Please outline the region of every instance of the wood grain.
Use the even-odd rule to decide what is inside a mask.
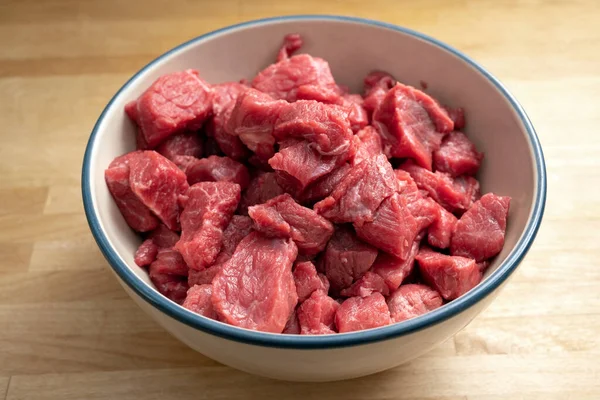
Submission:
[[[189,398],[304,399],[311,396],[326,399],[433,399],[450,400],[545,399],[600,399],[600,236],[597,229],[600,210],[600,157],[600,112],[600,7],[596,0],[501,0],[497,1],[447,0],[337,0],[250,1],[118,0],[5,0],[0,3],[0,140],[0,388],[0,399],[140,399]],[[359,380],[329,384],[291,384],[262,379],[229,369],[186,348],[141,312],[117,284],[89,233],[82,209],[79,186],[81,158],[89,133],[104,105],[133,72],[164,51],[192,37],[226,25],[250,19],[299,13],[319,13],[356,15],[404,25],[439,38],[468,53],[497,75],[521,101],[536,127],[546,154],[549,186],[545,220],[530,254],[497,300],[466,329],[425,356],[399,368]]]

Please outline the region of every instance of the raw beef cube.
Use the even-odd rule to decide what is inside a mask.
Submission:
[[[465,116],[463,108],[457,108],[443,107],[446,111],[454,123],[454,128],[455,130],[459,130],[464,128],[466,124]]]
[[[248,207],[255,205],[264,203],[273,198],[285,193],[284,189],[279,185],[274,172],[267,172],[260,174],[251,181],[247,190],[245,191],[241,202],[240,209],[242,213],[247,213]]]
[[[311,296],[300,305],[297,312],[300,329],[300,333],[304,335],[310,335],[331,334],[335,333],[335,315],[340,304],[330,297],[322,290],[312,292]]]
[[[267,94],[251,89],[249,89],[239,95],[226,126],[226,132],[231,135],[238,136],[240,140],[262,160],[267,160],[273,156],[275,140],[273,136],[273,130],[282,108],[290,105],[286,102],[281,100],[277,101]]]
[[[357,143],[356,148],[357,146],[356,152],[352,161],[352,165],[356,165],[366,159],[369,159],[378,155],[383,154],[383,150],[381,137],[377,131],[373,126],[366,126],[357,133],[354,138]]]
[[[398,190],[398,183],[391,166],[385,155],[379,155],[354,166],[336,187],[329,197],[315,204],[314,210],[326,218],[337,223],[351,222],[359,226],[368,221],[373,221],[376,211],[384,200]]]
[[[152,270],[156,273],[182,276],[186,277],[188,274],[188,267],[180,253],[173,249],[162,249],[158,251],[156,259],[152,264]]]
[[[165,225],[161,224],[159,226],[148,234],[148,239],[150,239],[157,245],[159,249],[171,248],[176,244],[179,239],[179,234],[169,229]]]
[[[350,170],[351,166],[346,163],[325,176],[316,181],[308,187],[306,189],[300,196],[301,201],[304,203],[312,203],[321,200],[326,197],[329,196],[334,189]]]
[[[293,102],[299,99],[310,99],[334,104],[341,94],[330,71],[329,65],[325,60],[305,54],[300,54],[280,61],[269,66],[258,74],[252,81],[252,87],[275,98]]]
[[[190,269],[188,275],[188,285],[191,287],[195,285],[200,285],[211,284],[214,278],[221,269],[224,263],[218,263],[216,260],[214,265],[200,271],[194,269]]]
[[[429,226],[428,233],[428,241],[430,245],[441,249],[445,249],[449,247],[452,235],[456,224],[458,220],[454,215],[442,207],[438,205],[438,216],[434,222]]]
[[[250,155],[250,151],[241,141],[238,137],[227,132],[227,123],[231,115],[237,99],[239,95],[249,88],[245,85],[235,82],[229,82],[213,86],[214,95],[213,100],[213,118],[209,120],[206,126],[206,131],[207,135],[213,137],[215,141],[224,154],[237,161],[246,160]]]
[[[292,270],[292,265],[297,255],[297,248],[291,239],[267,238],[256,232],[252,232],[241,241],[232,257],[224,265],[213,281],[213,292],[212,299],[215,310],[221,321],[244,328],[268,332],[281,333],[298,301]]]
[[[321,154],[327,156],[343,156],[350,157],[353,143],[353,135],[348,118],[348,111],[341,107],[310,100],[303,100],[281,107],[279,117],[273,131],[274,137],[279,141],[296,138],[306,140]]]
[[[409,173],[405,171],[397,168],[394,172],[396,176],[399,186],[398,194],[399,193],[406,197],[405,198],[413,200],[417,198],[421,197],[419,193],[419,189],[417,185],[414,180]]]
[[[404,198],[400,195],[395,193],[383,201],[375,213],[373,221],[364,223],[360,225],[355,224],[357,236],[366,242],[374,246],[403,260],[407,259],[416,236],[419,232],[418,226],[409,209]]]
[[[384,326],[391,323],[390,312],[382,294],[378,292],[376,292],[365,298],[359,297],[353,297],[349,298],[342,303],[337,310],[335,316],[335,322],[339,332],[340,333],[356,331],[374,328]]]
[[[391,291],[395,291],[401,284],[413,271],[415,257],[419,251],[420,237],[418,237],[413,243],[409,254],[405,261],[383,252],[380,252],[373,264],[372,271],[373,272],[381,276]]]
[[[317,273],[316,269],[313,263],[309,261],[296,263],[293,272],[299,302],[302,303],[316,290],[322,290],[327,293],[329,289],[329,282],[325,276]]]
[[[426,282],[439,292],[445,300],[453,300],[461,296],[477,285],[481,280],[482,276],[474,259],[457,256],[450,256],[438,253],[424,246],[419,251],[416,257],[420,269],[421,275]]]
[[[368,270],[366,273],[349,287],[340,292],[341,295],[347,297],[369,297],[373,292],[378,292],[385,296],[389,295],[389,288],[381,276]]]
[[[141,156],[142,151],[135,151],[116,158],[105,171],[105,180],[109,190],[116,204],[128,225],[133,229],[140,232],[146,232],[154,229],[159,225],[159,221],[151,211],[137,196],[131,189],[130,180],[130,161]]]
[[[323,258],[324,270],[333,290],[340,290],[349,286],[372,266],[377,256],[377,250],[372,246],[360,241],[356,236],[352,230],[344,227],[339,227],[327,245]]]
[[[181,132],[171,136],[161,143],[156,149],[156,151],[170,160],[174,160],[176,156],[183,156],[202,157],[203,151],[203,145],[200,136],[197,132]]]
[[[276,60],[278,62],[285,60],[289,58],[303,46],[303,40],[299,34],[289,34],[284,37],[283,44],[278,53]]]
[[[143,135],[141,128],[137,127],[136,132],[136,150],[150,150],[150,149]],[[129,109],[135,109],[136,107],[136,102],[132,101],[125,106],[126,113],[130,116],[130,111],[127,111],[129,107]]]
[[[218,143],[215,139],[214,137],[207,136],[205,139],[203,147],[204,151],[203,153],[204,157],[217,156],[223,156],[224,154],[221,150]]]
[[[409,197],[401,196],[406,199],[407,209],[413,217],[416,223],[417,233],[428,227],[438,219],[441,206],[429,197]]]
[[[397,83],[386,95],[383,101],[375,111],[373,115],[373,123],[377,128],[383,139],[384,151],[388,157],[411,158],[419,165],[429,170],[432,168],[432,152],[439,149],[444,134],[450,132],[453,128],[453,123],[444,110],[430,97],[424,93],[411,87]]]
[[[440,149],[433,153],[433,161],[436,171],[446,172],[455,177],[461,175],[475,175],[479,168],[484,155],[478,152],[475,146],[463,133],[454,131],[450,133],[443,141]]]
[[[383,101],[388,91],[394,87],[397,81],[389,74],[381,71],[374,71],[365,77],[364,82],[364,107],[369,115],[373,115],[373,113]]]
[[[156,260],[149,266],[149,277],[159,292],[175,302],[181,304],[185,298],[188,289],[187,278],[188,268],[180,254],[172,249],[159,250]]]
[[[188,169],[189,168],[198,161],[198,158],[193,156],[179,155],[175,156],[174,156],[172,160],[175,165],[185,173]]]
[[[228,225],[240,199],[240,185],[228,182],[202,182],[191,186],[187,193],[188,198],[181,214],[181,223],[182,231],[181,238],[175,247],[181,254],[191,269],[202,270],[213,264],[221,248],[223,237],[223,231]]]
[[[338,102],[339,105],[348,109],[349,109],[348,117],[352,131],[356,133],[367,126],[369,124],[369,120],[367,112],[363,106],[364,102],[363,98],[359,95],[355,94],[344,94]]]
[[[425,285],[419,284],[409,284],[403,285],[390,296],[387,301],[391,317],[394,322],[399,322],[417,317],[442,306],[443,300],[438,292]]]
[[[452,255],[474,258],[478,263],[496,255],[501,251],[504,244],[504,240],[506,228],[506,222],[510,204],[510,197],[506,196],[498,196],[492,193],[489,193],[481,197],[479,201],[475,202],[471,208],[465,212],[456,224],[450,247]]]
[[[150,265],[156,258],[158,251],[158,246],[154,243],[152,239],[146,239],[137,249],[134,257],[134,261],[138,266],[142,267]]]
[[[211,299],[212,295],[212,285],[208,284],[198,285],[191,286],[183,303],[182,306],[198,314],[215,320],[217,317],[213,307]]]
[[[475,178],[467,176],[463,176],[453,179],[450,175],[440,172],[432,172],[415,164],[411,161],[407,161],[400,167],[410,173],[419,188],[425,190],[429,195],[434,200],[451,212],[462,211],[469,209],[479,194],[479,183]]]
[[[318,253],[323,250],[334,231],[333,226],[329,221],[318,215],[315,211],[297,204],[289,194],[283,194],[272,199],[263,204],[250,207],[248,213],[255,223],[255,229],[261,231],[270,236],[283,237],[291,237],[297,245],[300,252],[304,254],[313,255]]]
[[[239,184],[242,190],[248,187],[250,180],[249,173],[245,165],[226,157],[210,156],[210,157],[197,160],[195,163],[188,165],[184,172],[187,176],[187,180],[190,185],[200,182],[230,182]]]
[[[293,310],[291,315],[282,333],[285,334],[300,334],[301,332],[300,326],[297,315],[296,310]]]
[[[146,143],[151,148],[155,147],[168,137],[176,133],[187,129],[192,130],[198,130],[210,115],[212,111],[212,100],[213,92],[207,83],[199,77],[199,72],[192,70],[186,70],[165,75],[157,79],[135,102],[127,105],[126,110],[130,118],[140,126]]]

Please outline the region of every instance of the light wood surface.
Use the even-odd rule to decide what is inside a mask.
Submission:
[[[337,0],[251,1],[99,0],[1,0],[0,5],[0,341],[0,399],[230,399],[304,399],[308,396],[330,399],[454,399],[483,400],[510,399],[600,399],[600,238],[597,230],[600,213],[600,112],[600,4],[596,0],[562,1]],[[84,147],[93,124],[107,101],[132,73],[154,57],[184,40],[226,25],[260,17],[295,13],[322,13],[356,15],[400,24],[433,35],[470,54],[504,81],[524,105],[538,131],[547,158],[549,191],[545,220],[528,258],[493,305],[457,336],[425,356],[399,368],[357,381],[328,384],[291,384],[266,380],[229,369],[184,347],[138,309],[117,284],[88,231],[79,195],[80,168]]]

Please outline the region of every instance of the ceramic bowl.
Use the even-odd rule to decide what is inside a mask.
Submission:
[[[272,378],[300,381],[332,381],[363,376],[394,367],[421,355],[454,335],[490,304],[527,253],[539,228],[545,203],[546,183],[543,154],[533,127],[521,106],[500,82],[473,60],[442,42],[413,31],[386,23],[356,18],[332,16],[290,16],[253,21],[221,29],[195,38],[165,53],[136,73],[112,98],[100,116],[91,134],[83,162],[82,187],[85,210],[92,233],[120,283],[135,302],[169,332],[193,349],[219,362],[244,371]],[[133,255],[141,240],[126,224],[114,203],[105,184],[104,170],[115,157],[135,149],[134,127],[123,112],[124,104],[138,97],[156,78],[166,73],[191,68],[199,70],[203,78],[212,83],[250,78],[273,61],[284,35],[293,32],[300,33],[306,41],[302,51],[327,59],[338,83],[360,92],[363,77],[373,69],[387,70],[400,81],[417,87],[422,81],[427,83],[429,93],[448,105],[465,107],[467,117],[467,134],[486,155],[479,176],[483,191],[512,196],[512,201],[504,248],[489,268],[483,281],[464,296],[428,314],[397,324],[359,332],[321,336],[280,335],[245,330],[196,315],[164,297],[155,290],[145,271],[134,264]]]

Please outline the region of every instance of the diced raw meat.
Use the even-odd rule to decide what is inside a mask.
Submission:
[[[428,241],[430,245],[444,250],[450,246],[451,238],[456,224],[458,220],[454,215],[442,207],[438,205],[438,216],[434,222],[429,226],[428,233]]]
[[[350,110],[348,116],[351,128],[354,133],[358,132],[369,124],[369,120],[367,112],[363,106],[364,102],[363,98],[359,95],[355,94],[344,94],[338,102],[338,104]]]
[[[174,246],[181,254],[191,269],[202,270],[213,264],[221,248],[223,237],[223,230],[227,227],[240,199],[240,185],[228,182],[202,182],[191,186],[187,193],[188,198],[181,214],[181,220],[182,232],[180,241]]]
[[[510,204],[510,197],[506,196],[498,196],[492,193],[488,193],[481,197],[481,199],[475,202],[471,208],[465,212],[456,224],[450,247],[452,255],[474,258],[478,263],[496,255],[501,251],[504,244],[504,240],[506,228],[506,222]]]
[[[321,200],[326,197],[329,196],[334,189],[350,170],[351,166],[346,163],[325,176],[316,181],[308,187],[306,189],[300,196],[300,200],[304,203],[312,203]]]
[[[193,156],[179,155],[181,156],[174,156],[172,160],[175,165],[185,173],[190,166],[194,164],[195,164],[198,160],[199,159]]]
[[[298,301],[292,270],[292,264],[297,255],[297,248],[291,239],[267,238],[254,231],[241,241],[232,257],[224,265],[213,281],[213,290],[212,301],[220,320],[235,326],[267,332],[281,333]]]
[[[241,202],[240,209],[242,213],[247,213],[248,207],[255,205],[264,203],[269,200],[282,194],[285,193],[284,189],[279,185],[274,172],[267,172],[260,174],[251,181],[247,190],[245,191]]]
[[[158,246],[154,243],[152,239],[146,239],[137,249],[134,257],[134,261],[138,266],[142,267],[150,265],[156,258],[158,251]]]
[[[398,183],[390,163],[383,154],[364,161],[352,168],[336,187],[330,196],[314,205],[314,210],[326,218],[337,223],[351,222],[358,226],[374,219],[376,211],[384,200],[398,190]]]
[[[301,332],[300,326],[297,315],[296,310],[293,310],[291,315],[282,333],[285,334],[300,334]]]
[[[394,172],[396,176],[399,186],[398,194],[399,193],[410,198],[416,198],[420,197],[419,194],[419,190],[414,180],[409,173],[405,171],[397,168]]]
[[[301,193],[306,187],[320,178],[334,170],[339,164],[339,157],[329,156],[323,156],[311,147],[307,141],[293,141],[295,142],[291,145],[279,150],[269,161],[272,168],[276,171],[279,184],[283,187],[290,193]]]
[[[204,151],[204,157],[217,156],[223,156],[224,154],[221,150],[218,143],[215,139],[214,137],[207,136],[205,139],[203,147]]]
[[[443,300],[438,292],[425,285],[419,284],[409,284],[403,285],[388,298],[387,302],[391,317],[394,322],[399,322],[417,317],[442,306]]]
[[[269,66],[258,74],[252,81],[252,87],[271,96],[276,99],[282,99],[291,102],[301,99],[310,99],[333,104],[341,94],[330,71],[329,65],[325,60],[305,54],[300,54],[280,61]]]
[[[374,71],[365,77],[364,82],[364,101],[363,105],[370,117],[383,101],[388,91],[394,87],[397,81],[389,74],[381,71]]]
[[[443,141],[439,150],[433,152],[433,161],[436,171],[446,172],[455,177],[461,175],[475,175],[479,168],[484,155],[478,152],[475,146],[463,133],[455,131],[450,133]]]
[[[278,53],[276,60],[278,62],[285,60],[289,58],[303,46],[303,40],[299,34],[289,34],[284,37],[283,44]]]
[[[432,172],[415,164],[411,161],[407,161],[400,167],[410,173],[419,188],[424,190],[437,202],[451,212],[462,211],[469,209],[479,194],[479,183],[475,178],[468,176],[463,176],[453,179],[450,175],[440,172]]]
[[[373,292],[378,292],[385,296],[389,295],[389,288],[381,276],[368,270],[366,273],[349,287],[340,292],[341,295],[347,297],[369,297]]]
[[[272,199],[261,205],[252,206],[248,210],[249,215],[254,221],[256,229],[270,236],[281,237],[291,237],[297,245],[300,252],[304,254],[313,255],[318,253],[323,250],[334,231],[333,226],[329,221],[318,215],[315,211],[297,204],[289,194],[283,194]]]
[[[296,102],[280,108],[280,115],[274,128],[273,135],[278,141],[295,138],[307,140],[320,154],[331,156],[342,156],[351,157],[353,135],[348,118],[348,110],[341,107],[310,100]]]
[[[170,160],[174,160],[176,156],[191,156],[200,158],[203,154],[203,145],[200,136],[197,132],[180,132],[169,137],[156,148],[156,151]]]
[[[355,136],[355,141],[357,141],[357,149],[351,164],[356,165],[366,159],[369,159],[378,155],[383,154],[383,150],[381,137],[377,131],[373,126],[366,126],[365,128],[360,130]]]
[[[359,297],[353,297],[349,298],[342,303],[337,310],[335,316],[335,322],[339,333],[349,332],[374,328],[384,326],[391,323],[390,312],[383,296],[380,292],[376,292],[365,298]]]
[[[116,204],[128,225],[133,229],[139,232],[146,232],[154,229],[159,225],[159,221],[151,211],[136,195],[131,189],[130,180],[130,161],[142,155],[142,151],[138,151],[125,154],[115,159],[105,171],[105,180],[109,190]]]
[[[141,128],[137,127],[136,132],[136,150],[148,150],[150,149],[144,138]],[[126,110],[133,108],[134,110],[136,106],[136,101],[132,101],[125,106],[125,107],[126,112],[129,116],[130,112]]]
[[[456,130],[460,130],[464,128],[466,124],[464,109],[459,107],[459,108],[442,107],[446,110],[446,111],[454,123],[454,129]]]
[[[170,249],[159,250],[156,260],[149,266],[149,277],[159,292],[175,302],[181,304],[185,298],[188,289],[187,278],[188,268],[182,257],[177,251]]]
[[[200,271],[194,269],[190,269],[188,275],[188,285],[191,287],[197,285],[211,284],[214,278],[221,269],[224,263],[218,263],[218,256],[217,259],[213,265],[207,268]]]
[[[209,120],[206,126],[206,133],[213,138],[224,154],[237,161],[246,160],[250,155],[250,151],[241,141],[238,137],[227,132],[227,123],[230,117],[239,95],[249,89],[245,85],[235,82],[230,82],[212,86],[214,94],[213,101],[213,118]]]
[[[391,291],[395,291],[408,276],[412,273],[414,266],[414,261],[419,249],[421,238],[419,236],[413,243],[409,254],[405,261],[383,252],[380,252],[373,264],[372,271],[382,277]]]
[[[140,127],[145,141],[150,148],[154,148],[165,139],[175,133],[188,129],[193,131],[199,129],[212,112],[212,100],[213,92],[207,83],[199,77],[199,72],[192,70],[185,70],[164,75],[159,78],[133,103],[129,103],[125,109],[131,119],[135,121]]]
[[[182,306],[198,314],[215,320],[217,317],[213,307],[211,299],[212,293],[212,285],[208,284],[203,285],[197,285],[190,287],[187,293],[187,296]]]
[[[179,239],[179,234],[169,229],[164,225],[160,224],[157,228],[150,232],[147,237],[153,241],[158,247],[160,249],[171,248],[176,244]]]
[[[375,111],[373,117],[373,123],[381,135],[383,140],[385,154],[389,157],[397,157],[401,158],[408,157],[414,159],[417,164],[429,170],[432,170],[432,152],[439,149],[444,134],[453,130],[453,123],[444,110],[430,97],[424,93],[411,87],[397,83],[386,95],[383,101]]]
[[[335,318],[336,312],[340,304],[330,297],[322,290],[312,292],[311,296],[300,305],[297,312],[300,329],[300,333],[304,335],[310,335],[331,334],[335,333]]]
[[[303,302],[316,290],[323,290],[326,294],[329,289],[329,282],[325,276],[317,273],[316,269],[313,263],[309,261],[296,263],[293,272],[299,304]]]
[[[482,276],[474,259],[457,256],[451,256],[438,253],[425,246],[419,250],[419,252],[416,257],[422,278],[430,285],[439,292],[444,299],[448,300],[452,300],[461,296],[477,285],[481,280]]]
[[[327,277],[333,289],[338,291],[349,286],[372,266],[377,256],[378,252],[375,248],[359,240],[350,228],[339,227],[336,231],[327,245],[323,258],[324,269]]]
[[[164,274],[176,275],[181,276],[187,276],[188,272],[188,267],[179,252],[173,249],[160,249],[157,255],[156,259],[152,264],[152,270],[157,273]]]
[[[417,233],[428,227],[438,219],[441,206],[429,197],[412,197],[401,196],[406,199],[407,209],[413,217],[416,223]]]
[[[190,185],[200,182],[230,182],[239,184],[243,190],[248,187],[250,180],[250,176],[246,166],[228,157],[209,156],[211,157],[199,159],[192,164],[188,165],[184,172],[187,176],[187,180]]]

